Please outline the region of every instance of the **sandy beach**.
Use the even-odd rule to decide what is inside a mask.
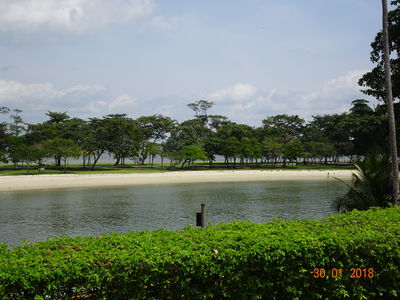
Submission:
[[[240,182],[261,181],[304,180],[335,180],[334,177],[341,179],[350,179],[353,171],[349,170],[297,171],[286,170],[256,171],[244,171],[236,170],[234,171],[194,171],[174,172],[156,173],[134,174],[93,174],[75,175],[71,174],[59,175],[42,175],[20,176],[4,176],[0,177],[0,191],[19,191],[24,190],[76,188],[103,187],[166,184],[221,182]]]

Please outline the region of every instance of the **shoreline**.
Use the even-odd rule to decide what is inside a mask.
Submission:
[[[91,174],[33,175],[11,176],[0,176],[0,192],[58,189],[79,188],[110,187],[115,187],[145,185],[182,184],[199,183],[240,182],[284,181],[303,180],[334,180],[334,177],[344,180],[351,179],[354,170],[275,170],[263,171],[234,170],[232,171],[195,171],[152,173],[130,174]]]

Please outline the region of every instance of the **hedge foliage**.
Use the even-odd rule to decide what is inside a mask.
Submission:
[[[319,220],[275,220],[269,223],[261,224],[238,222],[209,226],[206,230],[187,228],[176,232],[161,230],[150,232],[137,232],[78,238],[62,237],[9,249],[3,244],[0,248],[0,299],[39,299],[80,298],[123,299],[327,299],[387,299],[400,297],[400,206],[386,209],[374,209],[363,212],[356,211]],[[351,278],[350,268],[374,268],[374,277]],[[325,268],[326,274],[325,278],[315,278],[314,268]],[[332,278],[332,268],[343,269],[342,277]]]

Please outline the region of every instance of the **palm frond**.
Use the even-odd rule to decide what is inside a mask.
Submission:
[[[354,173],[350,184],[338,179],[349,188],[346,194],[335,199],[332,204],[332,207],[339,212],[343,212],[355,209],[361,210],[365,210],[372,206],[387,206],[390,201],[391,191],[391,182],[390,161],[388,155],[383,155],[369,154],[363,160],[359,161],[354,165],[358,173]]]

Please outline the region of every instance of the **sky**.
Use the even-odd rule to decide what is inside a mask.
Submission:
[[[357,82],[362,75],[373,67],[369,59],[370,44],[381,27],[381,2],[374,0],[201,0],[0,0],[0,105],[22,110],[24,121],[32,123],[44,121],[46,111],[66,112],[72,117],[88,118],[123,112],[134,118],[145,115],[164,114],[180,121],[191,118],[193,114],[186,104],[202,99],[214,102],[211,113],[225,115],[235,122],[258,126],[265,117],[283,113],[298,115],[308,120],[314,115],[338,113],[348,110],[353,100],[360,98],[371,100],[371,104],[378,103],[360,92]]]

